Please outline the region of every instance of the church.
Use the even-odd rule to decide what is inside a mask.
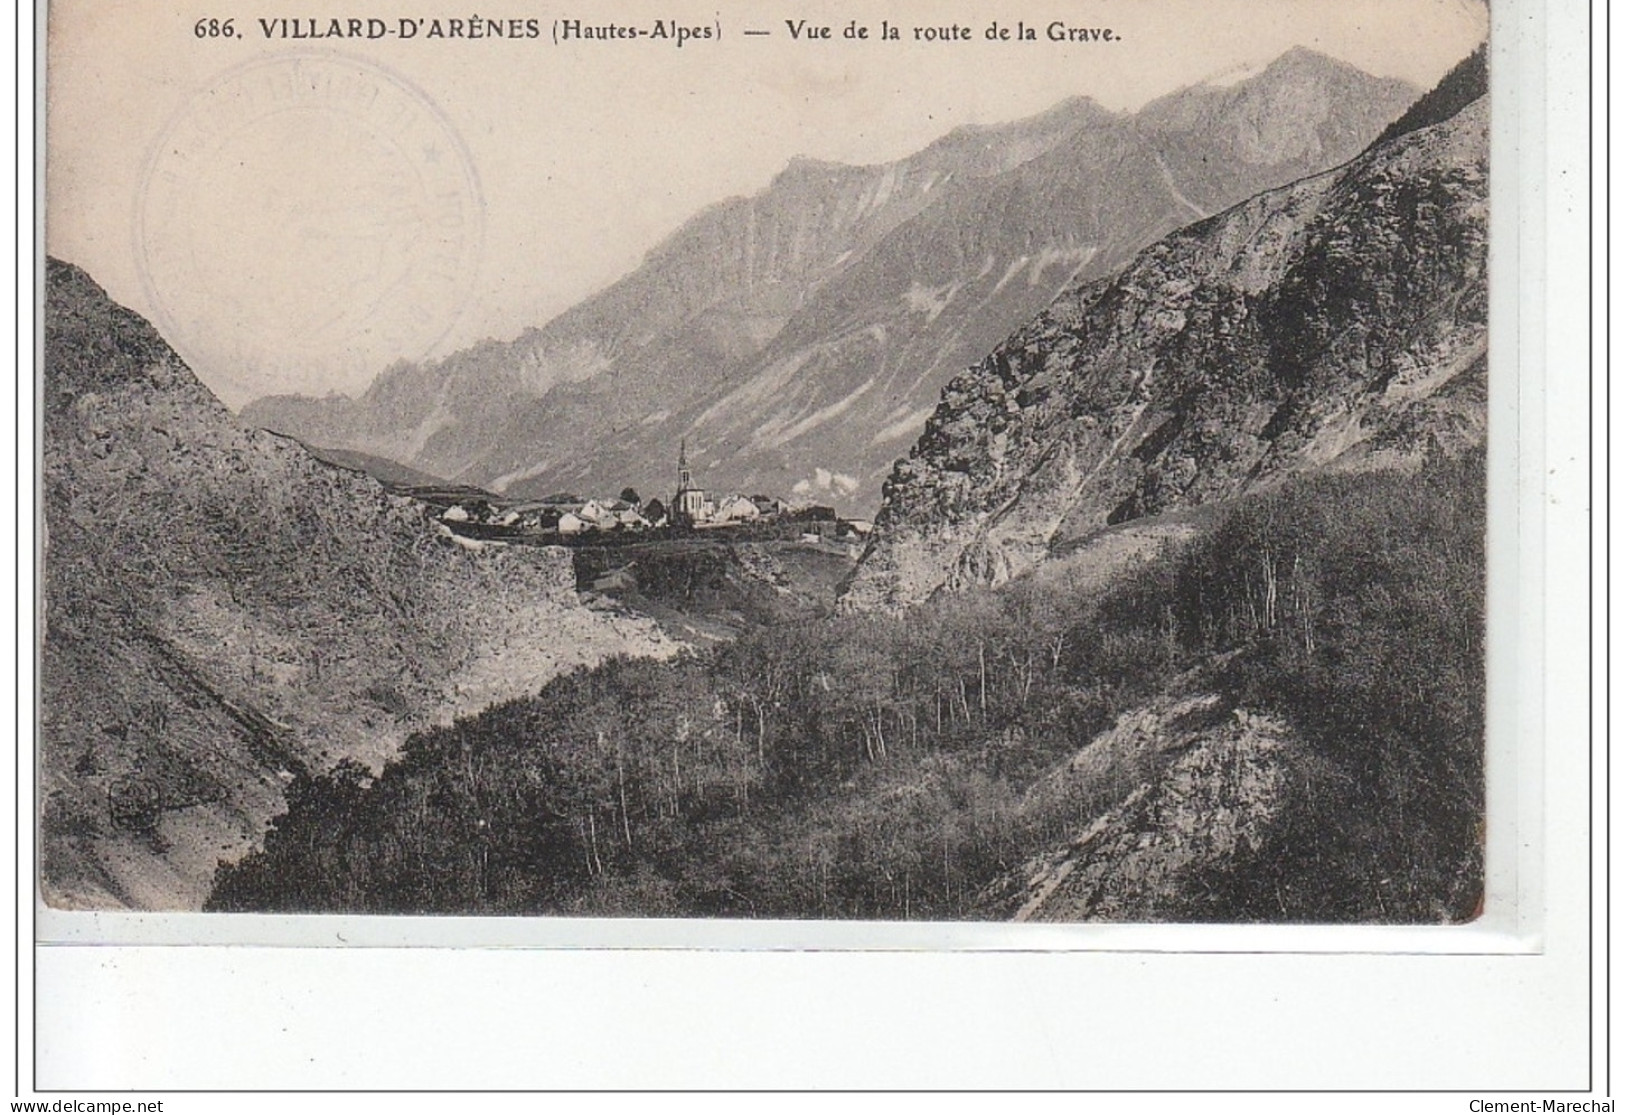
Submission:
[[[678,463],[678,485],[672,501],[670,514],[674,524],[681,526],[691,526],[709,517],[707,496],[705,491],[693,485],[691,470],[686,457],[686,438],[681,442]]]

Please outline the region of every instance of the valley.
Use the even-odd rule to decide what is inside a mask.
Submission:
[[[1122,115],[1081,100],[1003,128],[955,132],[897,165],[794,164],[766,192],[703,212],[623,281],[519,339],[384,372],[362,399],[264,399],[233,417],[151,329],[68,263],[51,262],[47,288],[42,888],[54,906],[227,911],[674,917],[1460,923],[1483,901],[1484,541],[1486,507],[1488,95],[1482,48],[1423,94],[1300,49],[1237,84],[1196,86]]]

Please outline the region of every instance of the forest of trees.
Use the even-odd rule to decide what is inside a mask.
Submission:
[[[1020,579],[997,590],[945,595],[902,616],[848,615],[758,629],[727,645],[663,662],[621,659],[555,679],[538,694],[413,737],[377,778],[353,762],[294,782],[261,851],[218,870],[211,910],[420,912],[950,919],[976,915],[981,888],[1040,849],[1068,838],[1153,768],[1139,765],[1083,796],[1023,796],[1036,780],[1130,708],[1192,670],[1238,706],[1279,713],[1325,774],[1284,819],[1272,852],[1220,879],[1219,917],[1408,921],[1473,915],[1482,879],[1484,476],[1482,454],[1420,471],[1303,478],[1225,509],[1191,541],[1166,551],[1102,595],[1056,576]],[[1276,908],[1286,878],[1295,906]]]

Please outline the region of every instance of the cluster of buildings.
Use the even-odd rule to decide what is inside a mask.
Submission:
[[[536,500],[506,504],[483,498],[464,499],[442,507],[437,517],[456,533],[482,537],[553,535],[563,538],[583,538],[667,529],[682,531],[738,527],[750,524],[785,522],[815,539],[867,535],[868,522],[838,520],[830,507],[790,508],[781,500],[763,495],[713,494],[695,485],[683,443],[679,450],[677,486],[669,505],[656,498],[642,502],[631,488],[615,499],[587,498],[564,493]]]
[[[570,495],[560,495],[496,508],[485,501],[451,505],[441,512],[440,519],[455,529],[459,524],[499,528],[507,533],[576,535],[593,532],[641,531],[661,524],[664,517],[663,509],[657,510],[626,499],[584,499]],[[657,517],[651,521],[652,510]]]

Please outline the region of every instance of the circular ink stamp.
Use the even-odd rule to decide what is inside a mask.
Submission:
[[[227,71],[183,106],[155,143],[139,190],[134,225],[135,253],[148,301],[167,340],[226,402],[234,406],[269,393],[359,391],[392,361],[424,358],[446,335],[470,299],[481,250],[484,210],[473,161],[444,112],[410,82],[372,63],[340,55],[299,54],[252,62]]]

